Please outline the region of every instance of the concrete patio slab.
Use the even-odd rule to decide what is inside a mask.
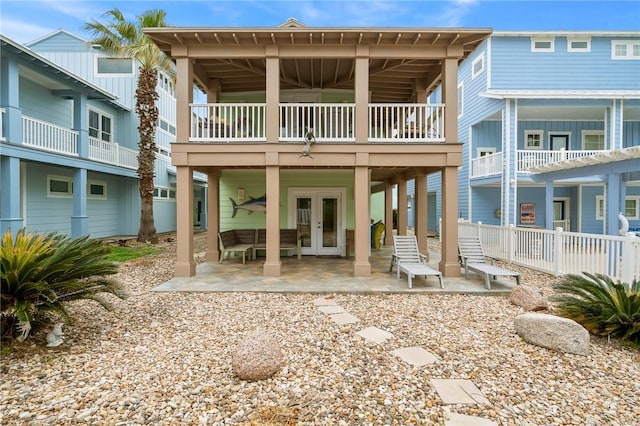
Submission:
[[[359,322],[359,319],[354,316],[350,314],[345,312],[346,313],[341,313],[330,315],[329,314],[330,317],[336,324],[341,325],[353,324],[354,323]]]
[[[345,313],[346,311],[341,307],[337,305],[333,305],[335,306],[321,306],[317,309],[326,314],[332,314]]]
[[[449,419],[445,420],[445,426],[498,426],[498,423],[491,420],[479,417],[465,415],[457,413],[448,413]]]
[[[419,367],[426,365],[435,363],[439,358],[435,355],[428,351],[423,348],[415,346],[416,347],[408,347],[399,349],[392,351],[392,354],[398,356],[404,361],[414,366]]]
[[[365,339],[379,344],[385,342],[385,341],[394,337],[392,333],[388,332],[385,330],[372,326],[356,332],[356,334],[364,338]]]
[[[471,380],[465,379],[431,379],[431,383],[442,400],[444,404],[480,404],[489,405],[490,403],[488,399],[484,396]]]

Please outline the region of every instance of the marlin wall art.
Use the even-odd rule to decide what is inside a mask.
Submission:
[[[246,202],[241,204],[237,204],[232,198],[229,198],[232,204],[233,208],[232,219],[236,214],[238,209],[243,209],[248,211],[248,214],[252,214],[255,211],[262,211],[262,212],[266,211],[266,195],[261,196],[263,197],[255,198],[249,196],[250,200]]]

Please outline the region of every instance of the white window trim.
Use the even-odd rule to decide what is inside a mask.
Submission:
[[[458,102],[458,118],[462,117],[464,112],[464,82],[461,82],[458,86],[457,88],[458,92],[457,94]]]
[[[68,176],[52,175],[47,175],[47,197],[52,198],[72,198],[73,194],[73,178]],[[51,187],[50,182],[53,180],[67,182],[69,190],[65,193],[59,192],[51,192]]]
[[[157,200],[162,200],[174,202],[176,201],[175,192],[176,194],[176,188],[172,186],[173,187],[159,186],[155,186],[154,189],[154,193],[157,189],[158,195],[154,195],[154,199]],[[166,191],[166,196],[161,195],[162,191]],[[170,197],[172,192],[174,193],[174,197]]]
[[[478,76],[483,73],[485,69],[484,58],[484,53],[481,54],[481,55],[472,62],[472,79],[474,79]],[[477,63],[481,63],[481,68],[480,70],[476,72],[475,68]]]
[[[114,143],[115,125],[114,116],[100,109],[93,106],[89,106],[87,112],[87,131],[91,130],[90,129],[90,113],[93,112],[98,114],[99,118],[99,132],[98,137],[88,136],[94,138],[106,143]],[[102,117],[105,117],[109,119],[111,124],[110,137],[111,141],[104,141],[102,138]]]
[[[496,148],[494,147],[477,147],[477,157],[481,157],[483,156],[482,154],[488,155],[496,153]]]
[[[125,58],[113,57],[106,55],[94,55],[94,73],[96,77],[131,77],[135,76],[136,71],[134,59],[132,58]],[[100,73],[98,70],[98,63],[99,59],[131,59],[131,73]]]
[[[587,36],[585,37],[580,37],[577,36],[573,37],[568,37],[567,40],[567,52],[590,52],[591,50],[591,38]],[[572,47],[572,42],[586,42],[588,47],[584,48],[576,48]]]
[[[555,37],[545,36],[531,36],[531,52],[555,52]],[[540,48],[536,47],[536,42],[550,42],[550,48]]]
[[[633,56],[633,46],[636,44],[640,44],[640,40],[611,40],[611,60],[640,60],[640,56]],[[616,55],[616,51],[615,47],[618,45],[627,45],[627,54],[624,56],[620,56]]]
[[[105,181],[89,179],[88,181],[87,179],[87,199],[104,200],[108,199],[107,198],[107,182]],[[103,186],[104,190],[103,195],[91,194],[90,187],[92,185],[96,185]]]
[[[581,133],[581,146],[582,150],[587,150],[585,147],[585,136],[596,135],[605,137],[605,133],[604,130],[582,130]],[[604,149],[606,149],[606,140],[604,140],[603,150]]]
[[[524,149],[527,150],[541,150],[545,147],[543,147],[544,141],[544,131],[542,130],[525,130],[524,137]],[[540,146],[529,146],[528,143],[528,136],[531,135],[536,135],[540,136],[539,140],[540,142]]]
[[[596,220],[604,220],[606,215],[606,203],[604,195],[597,195],[595,198],[596,203],[595,208],[596,216]],[[636,204],[636,216],[624,216],[630,220],[636,220],[640,219],[640,196],[635,195],[633,196],[625,196],[625,204],[620,208],[624,211],[626,211],[626,201],[633,200]],[[599,204],[602,204],[602,210],[603,214],[600,214]]]

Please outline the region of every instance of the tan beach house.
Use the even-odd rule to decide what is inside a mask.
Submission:
[[[384,222],[391,231],[393,204],[392,189],[397,185],[398,235],[407,233],[407,181],[415,179],[415,232],[422,250],[427,251],[427,175],[438,172],[443,196],[441,272],[446,276],[460,276],[457,249],[457,169],[462,163],[462,148],[457,135],[459,109],[458,64],[492,33],[490,29],[436,28],[310,28],[293,19],[275,28],[148,28],[143,31],[176,62],[177,140],[172,146],[172,162],[176,169],[177,208],[178,212],[176,276],[194,276],[193,225],[195,216],[205,217],[208,228],[207,259],[218,260],[220,255],[218,232],[233,229],[266,229],[266,246],[263,273],[267,276],[285,275],[280,258],[280,229],[297,229],[302,237],[302,255],[346,256],[348,229],[353,231],[353,276],[369,276],[372,268],[369,260],[372,200],[379,199],[384,207]],[[193,171],[207,174],[206,203],[193,203]],[[386,232],[384,244],[391,244],[391,232]],[[205,94],[200,102],[195,86]]]

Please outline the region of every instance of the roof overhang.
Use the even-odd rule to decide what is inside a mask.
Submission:
[[[640,90],[577,90],[573,91],[569,90],[562,91],[550,90],[494,90],[490,89],[480,93],[480,96],[496,99],[640,99]]]
[[[218,80],[222,93],[265,91],[266,56],[278,57],[280,65],[280,89],[354,89],[355,57],[369,58],[369,85],[372,102],[407,102],[417,90],[433,91],[441,80],[443,58],[453,58],[460,61],[467,57],[480,43],[491,35],[492,29],[440,28],[315,28],[300,26],[269,28],[187,28],[179,27],[147,28],[143,30],[166,54],[174,58],[188,56],[192,61],[196,79],[204,89],[211,80]]]

